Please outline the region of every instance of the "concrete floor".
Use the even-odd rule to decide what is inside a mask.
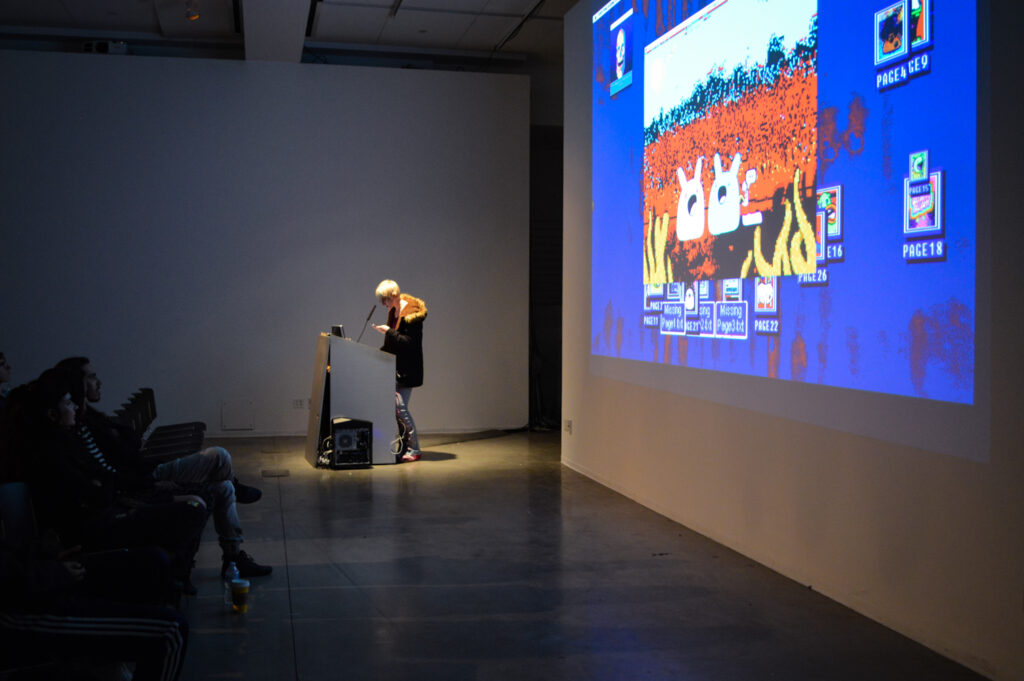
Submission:
[[[240,508],[246,551],[275,567],[272,576],[255,579],[250,613],[235,616],[223,605],[216,537],[208,526],[193,575],[200,594],[184,603],[193,629],[182,679],[435,681],[684,679],[689,680],[950,680],[983,678],[903,637],[559,465],[559,434],[518,433],[496,438],[444,444],[425,438],[429,450],[421,462],[353,471],[316,471],[302,459],[302,438],[227,440],[241,478],[264,489],[262,501]],[[285,469],[288,477],[261,477]]]

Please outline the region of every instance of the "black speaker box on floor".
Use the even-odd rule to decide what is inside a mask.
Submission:
[[[361,467],[370,467],[372,463],[372,445],[373,439],[371,422],[341,417],[332,419],[333,450],[330,454],[329,465],[330,469],[337,469]]]

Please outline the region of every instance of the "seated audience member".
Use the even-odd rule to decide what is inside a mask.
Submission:
[[[73,357],[61,361],[56,367],[71,370],[80,378],[81,390],[73,395],[80,408],[79,424],[76,431],[84,443],[105,466],[155,480],[157,484],[178,492],[197,491],[212,502],[212,514],[222,553],[222,575],[229,562],[235,562],[242,577],[264,576],[271,573],[273,567],[259,564],[241,548],[243,533],[236,509],[236,502],[249,503],[259,500],[260,490],[240,484],[234,474],[231,456],[224,447],[210,447],[190,455],[154,466],[143,460],[139,453],[140,441],[133,433],[127,432],[106,415],[91,406],[100,400],[102,384],[89,360],[83,357]]]
[[[198,498],[174,501],[170,494],[161,495],[150,482],[150,501],[140,501],[140,495],[131,496],[140,489],[130,476],[124,476],[96,459],[76,432],[77,407],[70,396],[77,379],[72,373],[51,368],[26,387],[17,389],[15,409],[14,436],[5,457],[21,459],[20,471],[30,488],[38,527],[53,529],[66,547],[79,545],[88,551],[133,547],[159,546],[171,556],[172,573],[186,593],[196,593],[189,580],[192,561],[207,515],[205,504]]]
[[[43,555],[37,546],[16,546],[0,538],[0,638],[3,642],[0,658],[1,668],[81,661],[91,663],[135,663],[133,678],[137,681],[174,681],[179,677],[187,645],[189,628],[185,618],[161,601],[166,596],[167,556],[157,549],[113,552],[99,556],[83,556],[70,561],[66,555]],[[46,678],[63,678],[63,670],[58,666]]]

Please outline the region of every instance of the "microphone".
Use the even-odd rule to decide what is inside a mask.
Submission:
[[[367,317],[361,332],[357,339],[357,343],[360,342],[362,336],[376,308],[376,304],[374,304],[369,313]]]

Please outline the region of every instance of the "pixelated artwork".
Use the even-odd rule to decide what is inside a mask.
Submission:
[[[816,200],[817,38],[815,2],[787,2],[784,13],[753,0],[723,0],[712,5],[645,47],[643,189],[644,223],[644,282],[711,280],[814,273],[818,259],[815,226]],[[730,52],[729,47],[708,41],[723,30],[736,36],[736,44],[756,46]]]

